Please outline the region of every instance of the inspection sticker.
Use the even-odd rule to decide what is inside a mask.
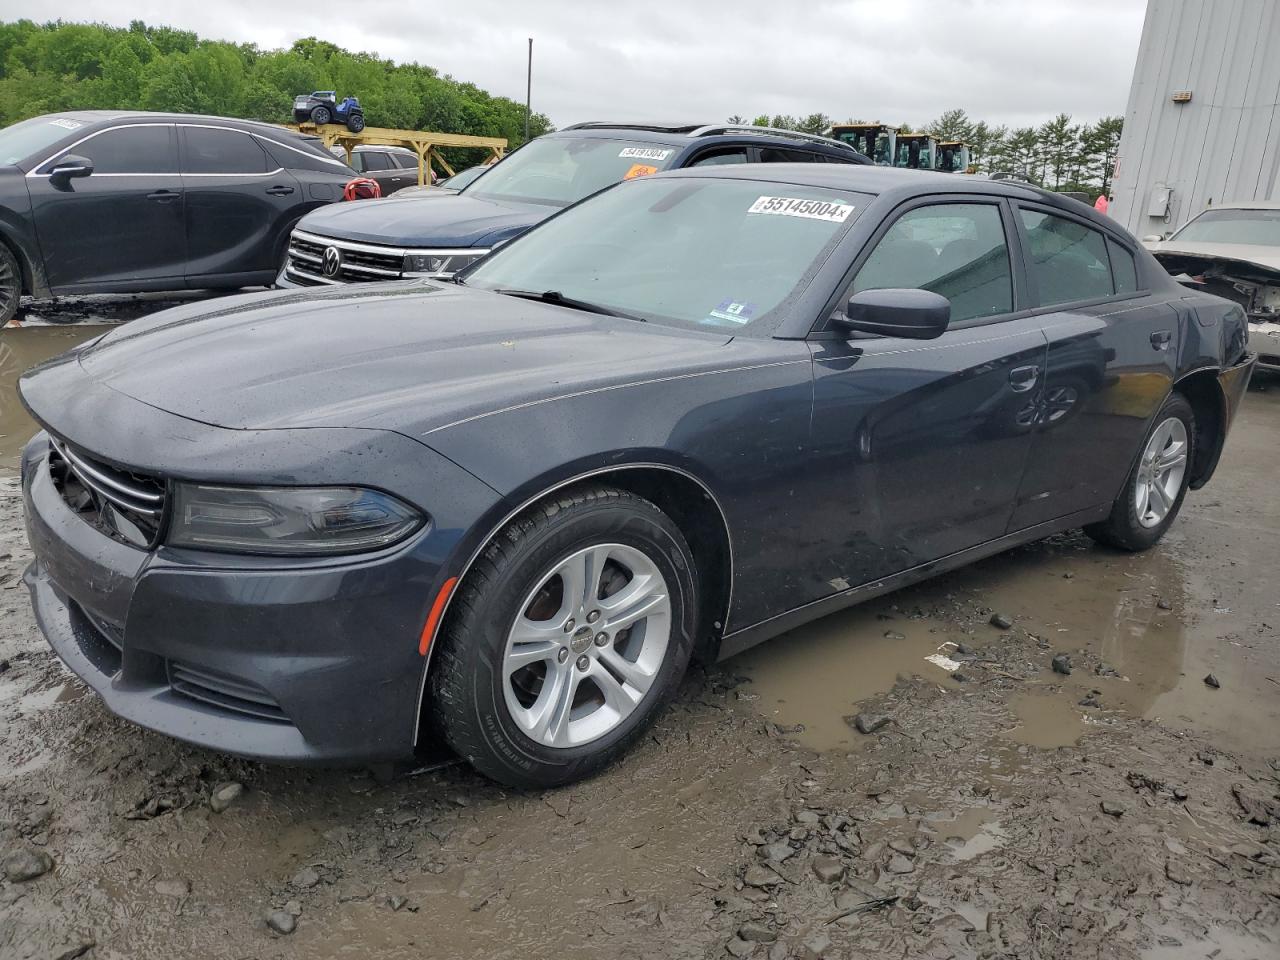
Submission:
[[[748,213],[780,215],[842,223],[854,212],[854,205],[837,202],[784,197],[761,196],[748,208]]]
[[[623,178],[625,180],[629,180],[638,177],[651,175],[659,171],[657,166],[636,163],[627,171]]]
[[[720,302],[715,309],[709,312],[709,317],[739,325],[748,323],[753,317],[756,310],[755,304],[735,301],[727,299]]]
[[[627,147],[622,149],[618,156],[622,158],[628,158],[640,160],[665,161],[674,151],[669,149]]]

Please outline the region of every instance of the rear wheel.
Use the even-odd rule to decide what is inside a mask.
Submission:
[[[586,487],[549,499],[500,533],[475,563],[454,600],[431,667],[431,712],[443,738],[485,775],[512,786],[547,787],[582,779],[609,764],[630,746],[672,696],[688,664],[693,645],[695,578],[688,546],[673,522],[649,501],[614,487]]]
[[[332,118],[331,112],[328,107],[321,105],[313,108],[310,115],[312,121],[315,125],[320,126],[330,123]]]
[[[22,277],[20,267],[16,258],[12,252],[4,243],[0,242],[0,326],[4,325],[16,315],[22,290]]]
[[[1146,550],[1159,541],[1178,514],[1187,490],[1194,455],[1195,431],[1194,411],[1189,402],[1180,393],[1174,393],[1166,400],[1145,436],[1142,452],[1109,516],[1105,521],[1085,527],[1085,533],[1099,542],[1129,551]]]

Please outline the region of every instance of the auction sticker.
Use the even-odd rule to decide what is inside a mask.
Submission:
[[[646,176],[656,173],[659,168],[655,166],[637,163],[632,165],[622,179],[629,180],[637,177]]]
[[[779,215],[841,223],[847,220],[854,210],[854,205],[837,202],[784,197],[760,196],[749,208],[747,212],[753,214],[766,214]]]
[[[64,118],[59,118],[50,121],[50,125],[56,126],[70,130],[75,130],[81,127],[82,123],[72,120]]]
[[[639,160],[664,161],[670,157],[674,150],[667,149],[627,147],[622,149],[618,156],[622,158],[627,158]]]

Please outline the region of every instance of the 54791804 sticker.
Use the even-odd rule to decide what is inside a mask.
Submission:
[[[847,220],[854,210],[854,205],[840,202],[784,197],[760,196],[749,208],[747,212],[751,214],[770,214],[841,223]]]

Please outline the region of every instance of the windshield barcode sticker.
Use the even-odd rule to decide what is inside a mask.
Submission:
[[[622,158],[656,161],[665,161],[674,151],[670,149],[661,149],[629,147],[622,149],[618,156]]]
[[[760,196],[746,212],[753,214],[772,214],[841,223],[847,220],[854,210],[854,205],[836,202],[783,197]]]

